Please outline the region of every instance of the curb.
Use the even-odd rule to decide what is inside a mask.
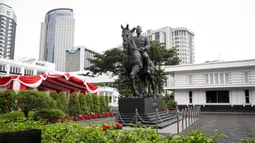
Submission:
[[[222,115],[255,115],[255,112],[201,112],[201,114],[208,114],[217,115],[215,114]]]

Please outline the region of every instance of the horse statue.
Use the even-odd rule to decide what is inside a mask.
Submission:
[[[145,95],[142,95],[139,91],[138,93],[137,87],[135,83],[135,79],[136,75],[140,75],[139,76],[144,85],[146,85],[147,80],[149,81],[151,89],[153,92],[153,98],[156,99],[156,95],[155,78],[155,67],[152,61],[150,59],[148,65],[149,74],[146,74],[144,70],[144,61],[142,56],[138,48],[137,47],[135,40],[133,36],[133,31],[134,33],[135,29],[134,27],[131,31],[129,28],[129,25],[127,24],[128,25],[124,28],[121,24],[122,32],[122,33],[124,52],[124,58],[123,65],[125,69],[126,73],[128,77],[131,82],[131,88],[134,96],[142,98]]]

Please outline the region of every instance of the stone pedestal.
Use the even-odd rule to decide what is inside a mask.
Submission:
[[[156,112],[156,108],[158,108],[158,111],[161,111],[163,108],[162,104],[162,100],[157,98],[158,99],[142,98],[122,98],[124,99],[119,99],[119,112],[122,113],[135,113],[135,109],[137,109],[139,114],[146,114]]]

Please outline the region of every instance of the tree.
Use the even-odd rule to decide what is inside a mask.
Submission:
[[[22,90],[24,91],[19,91],[17,99],[18,100],[18,104],[20,104],[20,108],[24,114],[27,119],[28,117],[28,112],[33,110],[37,110],[46,109],[56,108],[56,102],[48,95],[44,92],[41,92],[33,90]]]
[[[101,96],[97,96],[99,97],[100,109],[100,113],[105,113],[106,111],[107,106],[106,108],[106,102],[104,96],[100,95]]]
[[[111,73],[111,76],[116,76],[120,77],[114,82],[114,87],[118,89],[119,93],[123,95],[128,96],[131,94],[130,82],[127,77],[122,75],[124,68],[122,64],[124,54],[122,49],[118,48],[112,48],[114,49],[107,50],[104,54],[95,56],[94,59],[89,59],[92,65],[86,69],[91,71],[92,73],[96,75],[96,74],[100,75],[104,73]],[[151,41],[150,44],[151,46],[148,52],[149,55],[156,68],[155,75],[155,80],[157,87],[157,91],[160,93],[163,89],[166,78],[167,79],[165,74],[162,68],[162,66],[179,64],[179,59],[176,52],[176,49],[174,48],[167,49],[166,47],[162,46],[163,44],[155,41]],[[137,79],[136,83],[140,82],[138,77],[137,75],[136,81]]]
[[[4,90],[6,91],[1,92],[3,91],[0,91],[0,111],[4,113],[6,113],[17,110],[16,95],[15,91],[11,90]]]
[[[85,99],[86,97],[87,106],[89,114],[90,113],[92,113],[92,108],[93,102],[92,95],[90,94],[86,94]]]
[[[99,99],[99,96],[95,95],[92,95],[93,102],[92,107],[92,112],[95,113],[100,113]]]
[[[80,107],[78,95],[80,95],[76,92],[73,92],[70,96],[68,104],[69,115],[75,116],[80,113]]]
[[[67,100],[65,92],[61,92],[57,95],[59,95],[59,109],[65,112],[66,113],[68,113],[68,100]]]
[[[80,93],[79,96],[80,109],[80,113],[83,115],[88,113],[88,111],[86,99],[84,94]]]
[[[53,98],[55,100],[57,108],[61,107],[60,106],[60,100],[59,96],[56,91],[51,91],[49,94],[51,98]]]

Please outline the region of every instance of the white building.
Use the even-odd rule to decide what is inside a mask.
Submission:
[[[55,72],[55,64],[43,61],[39,61],[34,59],[22,59],[18,61],[7,59],[0,58],[0,74],[1,76],[18,75],[39,75],[43,73],[50,73]]]
[[[75,22],[73,14],[73,9],[65,8],[57,8],[59,9],[54,9],[47,12],[45,18],[45,22],[41,23],[40,45],[39,60],[44,61],[48,61],[52,63],[55,63],[57,72],[58,71],[65,71],[66,51],[68,49],[72,48],[74,45],[74,36]]]
[[[175,99],[178,103],[179,107],[182,108],[188,106],[202,105],[202,109],[207,110],[213,109],[216,110],[234,110],[232,109],[241,110],[245,109],[248,110],[254,110],[255,108],[255,59],[250,60],[234,61],[225,62],[211,63],[196,64],[190,65],[181,65],[171,66],[165,67],[165,71],[168,75],[168,78],[165,89],[170,90],[175,92]]]
[[[166,48],[170,48],[175,47],[177,50],[178,57],[181,59],[180,64],[191,64],[195,63],[194,41],[194,32],[186,28],[181,27],[177,28],[172,28],[167,26],[156,30],[149,30],[142,35],[147,36],[150,41],[155,41],[166,44]]]
[[[96,51],[90,48],[83,46],[76,46],[71,49],[66,50],[66,68],[65,72],[83,71],[85,67],[86,68],[91,66],[91,64],[88,59],[93,59],[96,54],[101,54],[101,52]]]

